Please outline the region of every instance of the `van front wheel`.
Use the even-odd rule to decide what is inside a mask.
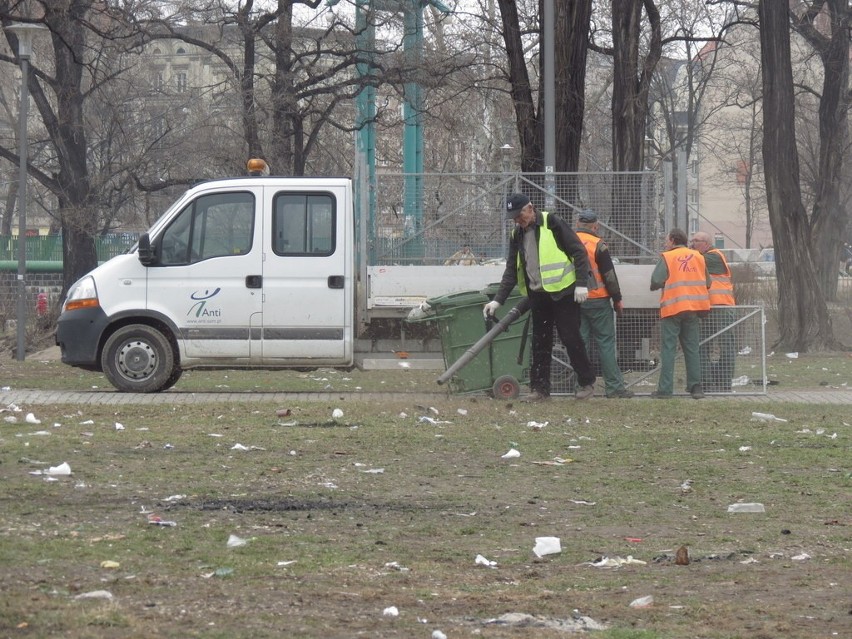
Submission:
[[[104,346],[101,357],[102,368],[111,384],[120,391],[143,393],[157,392],[168,387],[175,370],[175,362],[174,353],[168,339],[158,330],[146,325],[128,325],[119,329],[109,337]]]

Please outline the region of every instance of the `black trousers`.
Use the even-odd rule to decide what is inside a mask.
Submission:
[[[595,375],[580,332],[580,305],[575,302],[571,293],[556,301],[548,292],[529,292],[532,321],[532,364],[530,374],[530,389],[549,396],[551,387],[551,368],[554,328],[566,350],[572,367],[576,374],[579,387],[591,385],[595,382]]]

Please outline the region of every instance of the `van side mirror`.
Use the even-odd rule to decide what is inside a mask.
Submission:
[[[138,254],[138,258],[141,264],[145,266],[149,266],[155,262],[155,252],[152,248],[149,235],[148,233],[144,233],[139,237],[137,250]]]

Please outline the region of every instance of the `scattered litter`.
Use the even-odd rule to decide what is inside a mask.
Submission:
[[[738,452],[747,452],[752,450],[752,447],[750,446],[740,446],[738,450],[740,451]]]
[[[747,565],[750,564],[759,563],[758,560],[753,557],[750,557],[746,559],[739,562],[741,564]]]
[[[629,542],[632,543],[639,543],[643,542],[643,538],[633,537],[625,537],[624,540]]]
[[[456,410],[459,415],[465,416],[468,414],[468,410],[463,408],[460,408]]]
[[[399,417],[399,418],[404,419],[408,417],[407,413],[403,412],[400,412]]]
[[[544,461],[533,461],[532,463],[537,465],[554,466],[562,466],[568,463],[572,463],[574,459],[557,457],[552,460]]]
[[[517,450],[515,448],[511,448],[511,449],[500,457],[503,459],[517,458],[521,456],[521,453]]]
[[[732,386],[737,387],[743,386],[747,386],[750,382],[750,378],[746,375],[741,376],[733,379],[732,382]]]
[[[589,505],[593,506],[596,505],[596,502],[587,500],[582,500],[570,499],[569,501],[572,503],[580,505]]]
[[[483,622],[487,625],[507,626],[527,629],[533,627],[552,629],[567,632],[578,632],[586,630],[606,630],[608,627],[586,616],[575,613],[572,619],[558,619],[539,617],[524,613],[507,613],[495,618],[489,619]]]
[[[747,355],[751,354],[752,350],[751,346],[746,346],[737,352],[740,355]]]
[[[629,555],[625,558],[619,556],[613,557],[604,556],[588,564],[594,567],[602,567],[606,568],[615,567],[621,567],[627,565],[645,565],[648,563],[642,560],[634,559],[632,555]]]
[[[168,502],[172,502],[181,500],[186,498],[186,494],[176,494],[165,498],[161,501]]]
[[[7,416],[3,418],[6,423],[17,423],[17,418],[14,416]]]
[[[97,590],[79,594],[75,596],[74,599],[100,599],[113,600],[113,595],[109,591],[103,590]]]
[[[296,560],[287,560],[283,561],[278,561],[276,565],[279,567],[283,567],[291,565],[296,563]]]
[[[149,514],[147,517],[148,523],[152,525],[162,526],[169,527],[174,527],[178,525],[175,521],[165,520],[159,516],[154,514]]]
[[[105,560],[100,563],[100,567],[106,569],[116,569],[120,567],[120,563],[112,560]]]
[[[439,411],[437,408],[430,406],[428,409],[431,413],[437,416],[438,414],[439,416]]]
[[[390,562],[386,562],[385,567],[396,571],[406,573],[404,572],[409,572],[409,568],[401,565],[395,561]]]
[[[443,420],[437,420],[431,417],[425,415],[418,417],[418,423],[428,423],[434,425],[447,424],[451,424],[451,421]]]
[[[439,630],[434,630],[431,635],[431,639],[447,639],[447,635],[441,631]]]
[[[536,430],[541,430],[549,424],[549,421],[542,422],[530,421],[527,423],[527,427]]]
[[[231,447],[231,451],[232,450],[249,451],[249,448],[239,443],[236,443],[235,445]]]
[[[332,419],[337,420],[342,419],[344,415],[343,411],[339,408],[335,408],[332,412]]]
[[[117,431],[121,431],[125,430],[125,426],[122,424],[118,422],[116,422],[114,426],[115,430]]]
[[[382,474],[386,471],[385,470],[384,468],[376,468],[372,469],[362,470],[360,472],[368,474]]]
[[[752,415],[753,420],[772,422],[787,422],[788,420],[777,417],[774,414],[758,412],[752,412],[751,417]]]
[[[248,541],[249,540],[241,538],[233,534],[231,534],[227,542],[227,547],[232,548],[239,547],[247,545]]]
[[[653,605],[654,599],[652,595],[642,597],[638,598],[632,601],[629,605],[632,608],[647,608]]]
[[[390,617],[399,617],[399,612],[397,606],[389,606],[383,610],[383,616]]]
[[[762,503],[736,503],[728,506],[727,512],[732,513],[765,513],[765,508]]]
[[[691,492],[692,488],[693,480],[687,479],[681,483],[680,488],[682,494],[687,494]]]
[[[170,443],[166,443],[165,445],[164,443],[163,449],[168,450],[174,449],[174,445]]]
[[[211,576],[220,577],[228,577],[232,575],[235,569],[228,567],[219,568],[209,575]]]
[[[89,425],[94,424],[94,421],[90,419],[79,423],[81,424],[79,425]]]
[[[63,462],[57,466],[50,467],[43,473],[51,476],[71,476],[71,470],[70,466],[67,462]]]
[[[792,359],[797,359],[799,356],[798,352],[791,352],[785,354],[787,358]]]
[[[533,552],[539,557],[547,555],[561,553],[561,545],[560,538],[556,537],[537,537]]]
[[[26,423],[35,424],[41,424],[41,420],[35,417],[36,416],[32,413],[27,413],[26,417],[25,418]]]
[[[276,416],[279,417],[289,417],[291,414],[291,409],[287,408],[282,408],[284,409],[278,409],[276,412]]]
[[[794,561],[805,561],[811,559],[810,555],[806,553],[801,553],[790,558]]]
[[[496,567],[498,562],[491,560],[487,559],[487,558],[480,554],[478,554],[475,559],[475,565],[482,565],[488,567]]]

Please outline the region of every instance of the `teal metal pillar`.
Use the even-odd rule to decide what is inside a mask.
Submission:
[[[414,70],[415,81],[405,83],[404,88],[405,99],[403,107],[404,129],[403,159],[404,185],[404,216],[405,224],[404,233],[405,245],[404,256],[412,263],[422,263],[424,245],[420,234],[423,228],[423,111],[422,88],[416,77],[421,71],[423,35],[422,3],[418,0],[411,0],[404,8],[404,34],[403,41],[405,57],[408,67]]]
[[[375,264],[377,260],[376,213],[376,194],[377,188],[376,175],[375,146],[376,92],[374,85],[364,86],[357,96],[355,190],[356,227],[362,235],[356,245],[361,251],[365,251],[369,264]],[[356,43],[359,60],[356,66],[358,76],[364,78],[373,74],[373,57],[375,49],[375,28],[372,9],[369,0],[356,0]],[[365,255],[361,254],[357,263],[361,264]]]

